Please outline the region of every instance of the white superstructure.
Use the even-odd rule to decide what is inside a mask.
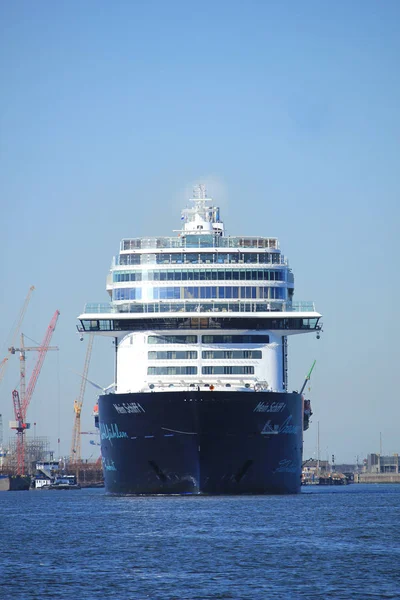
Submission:
[[[312,303],[293,303],[294,279],[287,260],[281,253],[277,239],[269,237],[225,236],[218,209],[206,195],[204,186],[197,186],[190,207],[183,210],[181,219],[182,227],[174,237],[122,239],[119,253],[113,261],[107,281],[107,289],[111,299],[110,304],[88,304],[80,318],[80,331],[115,337],[116,354],[115,391],[119,393],[155,392],[191,386],[222,388],[230,387],[234,390],[249,391],[264,389],[284,392],[287,387],[287,335],[320,330],[319,320],[321,315],[315,311]]]

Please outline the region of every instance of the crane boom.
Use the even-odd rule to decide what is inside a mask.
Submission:
[[[87,379],[88,372],[90,363],[94,337],[93,335],[90,335],[89,338],[87,350],[85,360],[84,368],[82,376],[79,397],[79,401],[82,406],[83,402],[86,387]]]
[[[81,384],[78,398],[74,400],[74,410],[75,414],[70,456],[72,463],[80,463],[81,459],[81,414],[83,403],[87,380],[87,378],[90,362],[94,338],[94,336],[90,334],[87,348],[83,373],[81,377]]]
[[[306,377],[302,387],[300,391],[300,394],[302,394],[305,388],[307,383],[310,379],[311,378],[311,374],[313,370],[316,363],[316,360],[314,360],[314,361],[309,372]]]
[[[36,385],[44,360],[54,331],[55,329],[60,312],[57,310],[54,314],[52,319],[48,327],[44,338],[39,350],[39,352],[36,363],[23,399],[22,400],[22,408],[24,421],[26,417],[26,413]]]
[[[32,294],[35,288],[31,286],[25,300],[20,312],[18,320],[13,332],[11,343],[11,347],[14,347],[18,334],[20,328],[24,317]],[[0,362],[0,383],[3,378],[8,364],[9,357],[8,355]],[[10,354],[10,348],[9,351]]]

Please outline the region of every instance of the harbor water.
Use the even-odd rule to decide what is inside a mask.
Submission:
[[[400,485],[354,485],[339,487],[305,487],[300,495],[288,496],[191,497],[108,497],[102,488],[71,491],[43,491],[7,492],[0,494],[0,600],[82,599],[158,599],[162,600],[249,599],[400,599]]]

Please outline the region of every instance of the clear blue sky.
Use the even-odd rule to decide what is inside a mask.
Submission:
[[[400,452],[398,277],[399,246],[400,34],[400,3],[396,1],[212,1],[97,1],[82,2],[2,2],[0,8],[0,155],[1,221],[0,256],[2,277],[0,347],[5,354],[11,328],[31,284],[37,286],[22,331],[40,343],[55,308],[62,312],[53,341],[61,350],[48,354],[29,411],[29,420],[37,422],[37,435],[48,435],[55,452],[59,435],[61,454],[69,453],[73,420],[73,400],[78,394],[86,349],[75,333],[76,318],[87,301],[107,301],[105,278],[122,236],[169,235],[179,224],[179,212],[193,183],[204,180],[220,205],[229,234],[277,235],[295,273],[295,299],[313,300],[324,317],[324,334],[319,342],[311,335],[290,340],[290,386],[298,389],[314,358],[317,362],[310,393],[314,410],[313,424],[305,437],[305,457],[315,454],[317,426],[320,422],[321,455],[334,454],[340,463],[378,450],[381,432],[384,453]],[[110,341],[99,340],[93,352],[90,377],[105,386],[113,380],[113,352]],[[18,359],[14,356],[0,388],[0,404],[6,440],[12,411],[11,391],[18,382]],[[86,389],[82,429],[93,429],[90,413],[95,400],[94,390]],[[84,455],[89,456],[93,448],[84,440]]]

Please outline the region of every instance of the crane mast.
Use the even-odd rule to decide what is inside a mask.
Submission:
[[[26,422],[27,411],[48,349],[59,349],[56,347],[50,347],[49,345],[56,326],[59,315],[58,309],[54,314],[45,334],[42,344],[38,347],[26,347],[21,344],[22,348],[14,348],[13,346],[8,350],[13,354],[19,350],[21,365],[20,369],[21,379],[20,383],[21,397],[15,389],[12,393],[15,421],[10,423],[11,428],[17,430],[17,475],[24,475],[25,467],[25,430],[30,428],[30,424]],[[38,357],[27,387],[25,391],[25,350],[34,350],[38,351]]]
[[[81,460],[81,414],[83,403],[86,386],[87,378],[90,362],[93,344],[94,336],[90,334],[87,348],[83,373],[81,377],[81,385],[78,398],[74,400],[74,410],[75,414],[70,456],[71,463],[76,464],[80,464]]]

